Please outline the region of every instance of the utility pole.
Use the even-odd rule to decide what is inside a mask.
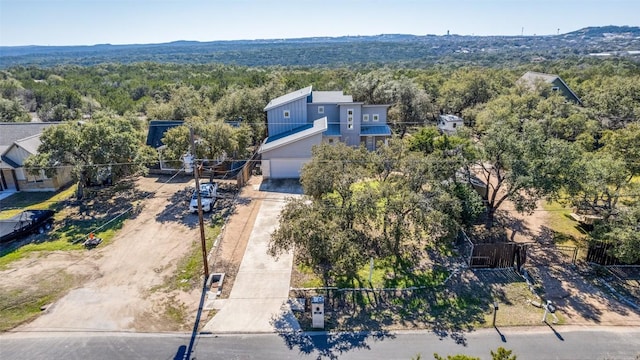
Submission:
[[[196,191],[197,197],[198,213],[200,234],[203,260],[204,270],[205,282],[208,281],[209,273],[209,268],[208,264],[207,255],[206,242],[204,229],[203,214],[200,191],[199,176],[199,169],[196,158],[196,153],[193,128],[190,127],[190,133],[191,151],[194,158],[194,174]]]
[[[496,320],[497,312],[499,308],[498,302],[496,301],[494,301],[493,305],[494,309],[493,314],[493,319],[492,323],[493,327],[496,327]]]

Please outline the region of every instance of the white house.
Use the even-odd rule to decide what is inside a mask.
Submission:
[[[443,133],[448,135],[453,134],[460,128],[464,126],[464,121],[460,117],[450,114],[445,115],[440,115],[438,119],[438,123],[437,128]]]

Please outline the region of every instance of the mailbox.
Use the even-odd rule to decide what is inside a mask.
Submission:
[[[547,310],[552,314],[556,312],[556,307],[549,301],[548,300],[545,306],[546,311]]]
[[[312,328],[324,328],[324,296],[316,296],[312,298],[311,304],[312,320]]]

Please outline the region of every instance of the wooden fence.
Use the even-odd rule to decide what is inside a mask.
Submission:
[[[261,160],[261,155],[257,152],[252,155],[252,156],[245,164],[242,168],[238,173],[236,177],[237,183],[238,188],[244,187],[246,185],[253,173],[253,171],[256,166]]]
[[[523,264],[525,263],[527,255],[528,244],[508,243],[484,243],[480,244],[474,244],[472,254],[468,264],[472,268],[513,268],[520,269]]]
[[[589,262],[605,266],[624,265],[629,265],[640,266],[640,261],[632,264],[627,264],[622,262],[618,259],[611,255],[611,250],[613,250],[615,246],[614,244],[601,242],[590,242],[587,252],[587,262]]]

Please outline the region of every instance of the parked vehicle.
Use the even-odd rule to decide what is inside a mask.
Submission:
[[[200,192],[202,208],[204,212],[208,212],[212,210],[216,200],[218,187],[217,183],[205,183],[200,185]],[[198,210],[197,193],[195,190],[190,200],[189,211],[192,213],[196,213]]]
[[[33,233],[43,233],[51,228],[53,223],[53,216],[55,212],[50,210],[27,210],[9,219],[4,220],[0,220],[0,243],[8,242],[14,240],[24,237]]]

